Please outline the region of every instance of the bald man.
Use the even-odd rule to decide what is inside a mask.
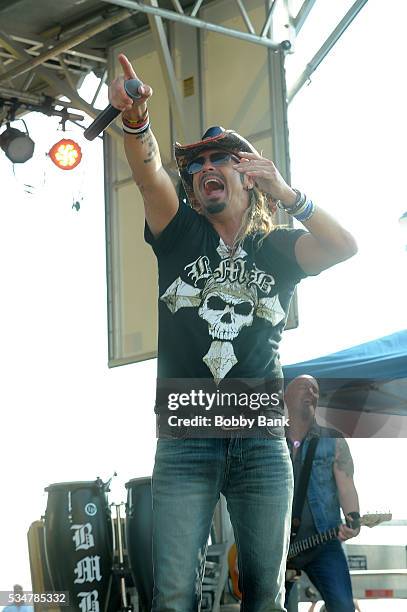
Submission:
[[[340,433],[335,430],[319,426],[316,420],[316,414],[319,396],[319,385],[313,376],[303,375],[291,381],[286,388],[285,398],[290,424],[286,431],[287,439],[293,465],[295,486],[294,493],[294,508],[298,488],[299,478],[311,439],[317,436],[318,440],[313,460],[299,526],[296,530],[295,542],[299,542],[311,536],[339,527],[338,536],[313,549],[307,557],[303,556],[301,566],[320,593],[325,602],[327,612],[355,612],[348,566],[342,546],[342,542],[359,534],[360,527],[353,529],[341,522],[341,508],[349,524],[357,525],[360,518],[358,497],[353,478],[354,471],[352,458],[347,443]],[[293,583],[287,583],[286,605],[291,588]]]

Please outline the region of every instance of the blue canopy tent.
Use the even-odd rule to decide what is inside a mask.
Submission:
[[[357,410],[407,416],[407,329],[402,331],[322,357],[283,367],[285,380],[292,379],[302,374],[313,375],[319,382],[321,399],[328,408],[339,408],[343,410]]]

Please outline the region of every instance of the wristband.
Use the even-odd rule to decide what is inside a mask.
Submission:
[[[122,116],[122,120],[125,125],[130,126],[136,128],[145,123],[148,119],[148,109],[146,109],[142,116],[137,119],[130,119],[124,116],[124,113]]]
[[[303,222],[308,220],[314,215],[316,208],[315,204],[310,200],[307,199],[305,203],[303,208],[297,213],[292,214],[298,221]]]
[[[306,202],[306,195],[302,193],[297,189],[293,188],[293,189],[297,195],[296,199],[292,207],[287,207],[279,200],[277,203],[278,207],[283,210],[289,214],[294,215],[300,213]]]
[[[287,207],[280,201],[277,202],[278,207],[301,222],[309,220],[314,214],[316,210],[316,207],[312,200],[308,199],[306,195],[298,190],[293,188],[297,195],[296,199],[293,206]]]
[[[150,127],[150,122],[148,118],[143,124],[136,128],[126,125],[123,121],[123,125],[122,128],[125,133],[135,135],[139,135],[145,133]]]

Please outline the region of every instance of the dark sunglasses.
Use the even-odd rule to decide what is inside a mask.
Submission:
[[[209,159],[212,165],[216,166],[220,166],[228,164],[232,160],[237,163],[240,161],[239,157],[227,152],[220,151],[209,154]],[[188,173],[192,175],[196,173],[201,171],[205,163],[206,159],[203,155],[192,160],[187,164],[186,169]]]

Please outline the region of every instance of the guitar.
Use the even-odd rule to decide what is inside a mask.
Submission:
[[[301,540],[292,542],[289,548],[287,559],[287,569],[301,570],[317,553],[317,547],[336,538],[338,534],[340,525],[326,531],[317,533]],[[360,518],[360,526],[374,527],[383,522],[391,520],[392,516],[390,513],[376,513],[374,514],[367,514]]]
[[[297,542],[293,542],[290,546],[287,558],[287,565],[286,580],[292,580],[298,573],[296,571],[302,569],[317,552],[316,548],[322,544],[336,538],[338,534],[340,526],[328,530],[314,535]],[[237,557],[237,548],[235,543],[230,548],[228,554],[228,563],[232,594],[241,601],[242,595],[238,585],[239,578],[238,564]],[[393,518],[391,513],[377,513],[373,514],[367,514],[360,518],[360,526],[374,527],[385,521],[389,521]]]

